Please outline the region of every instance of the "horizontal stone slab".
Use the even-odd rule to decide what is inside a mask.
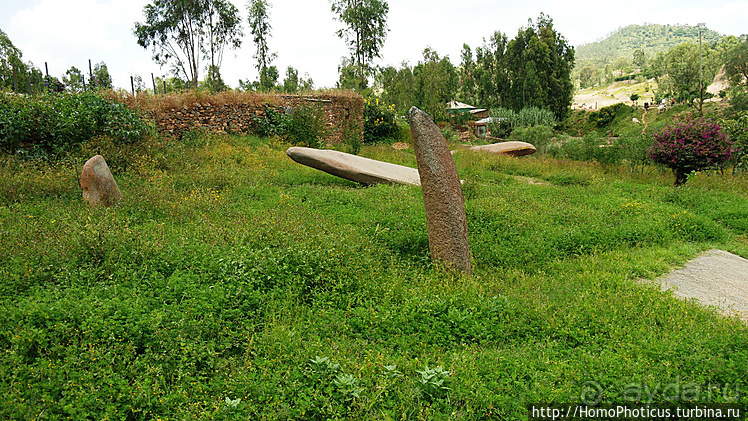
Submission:
[[[368,185],[375,184],[398,184],[420,186],[420,177],[417,169],[371,159],[333,150],[324,150],[302,147],[291,147],[286,152],[289,157],[296,162],[328,173],[346,179]]]
[[[532,144],[518,141],[509,141],[505,142],[500,142],[487,145],[470,147],[469,150],[488,153],[501,154],[517,157],[532,154],[536,152],[536,148]]]

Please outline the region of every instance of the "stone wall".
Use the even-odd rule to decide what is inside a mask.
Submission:
[[[221,133],[250,133],[256,129],[256,120],[264,117],[267,107],[282,113],[305,106],[319,106],[323,108],[327,124],[331,129],[330,143],[336,144],[345,141],[345,137],[352,134],[362,140],[363,132],[363,99],[359,94],[349,91],[341,91],[308,95],[281,95],[229,92],[212,95],[191,92],[161,96],[141,94],[134,98],[132,96],[115,98],[131,107],[138,108],[154,121],[160,133],[178,137],[191,130],[200,129]]]

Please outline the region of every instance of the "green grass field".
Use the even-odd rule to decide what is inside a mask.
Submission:
[[[638,172],[538,157],[504,158],[461,151],[454,155],[464,186],[474,270],[472,277],[457,277],[430,262],[421,189],[402,186],[364,187],[291,162],[285,155],[286,144],[249,137],[224,137],[195,134],[178,143],[161,140],[117,149],[100,140],[52,164],[0,156],[0,418],[15,420],[154,420],[417,419],[428,420],[527,419],[529,403],[683,403],[748,402],[748,330],[745,324],[643,284],[708,249],[718,247],[748,258],[748,178],[702,173],[679,189],[672,188],[672,174],[648,167]],[[82,201],[77,177],[84,160],[98,152],[106,156],[125,199],[117,208],[89,209]],[[383,145],[364,147],[360,155],[415,167],[413,150],[398,151]]]

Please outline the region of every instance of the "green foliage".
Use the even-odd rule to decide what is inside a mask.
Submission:
[[[15,91],[23,91],[19,87],[24,87],[27,75],[27,67],[22,60],[22,52],[18,48],[14,46],[12,42],[4,31],[0,28],[0,90],[13,90],[15,85]]]
[[[388,3],[383,0],[331,0],[331,11],[336,14],[336,19],[346,26],[335,33],[346,42],[350,52],[350,64],[354,67],[357,80],[357,90],[362,91],[366,86],[366,78],[373,73],[372,62],[379,57],[389,29],[387,25],[387,15],[389,11]]]
[[[613,82],[613,72],[626,70],[627,65],[632,65],[648,74],[652,69],[652,58],[661,52],[665,52],[683,43],[698,44],[700,29],[702,33],[704,47],[716,44],[723,37],[718,32],[704,28],[687,25],[670,25],[646,24],[644,25],[630,25],[619,29],[613,32],[600,41],[580,46],[576,50],[577,65],[573,78],[580,80],[582,88],[592,86],[598,82],[607,83]]]
[[[492,136],[500,138],[505,138],[509,136],[517,125],[518,118],[516,112],[512,110],[504,108],[498,108],[496,109],[491,109],[490,112],[491,121],[488,125],[488,129]]]
[[[306,79],[303,77],[300,78],[297,70],[291,66],[287,67],[285,79],[283,80],[282,91],[288,93],[296,93],[300,91],[308,91],[313,89],[314,84],[311,78]]]
[[[553,112],[546,109],[542,109],[535,107],[524,107],[517,114],[517,120],[515,126],[521,128],[525,127],[544,126],[551,128],[555,126],[557,121]]]
[[[199,79],[199,63],[202,56],[209,59],[211,67],[216,69],[212,75],[217,75],[220,68],[220,58],[225,47],[238,48],[241,44],[242,30],[237,8],[230,1],[222,0],[194,1],[170,0],[155,0],[150,4],[146,5],[143,10],[145,22],[135,22],[134,33],[140,46],[153,51],[153,60],[162,65],[171,64],[174,75],[190,81],[193,88],[197,88]]]
[[[399,69],[392,66],[388,66],[381,69],[375,76],[376,84],[382,88],[382,92],[381,97],[384,102],[395,105],[395,110],[397,115],[404,116],[408,114],[410,107],[416,105],[415,90],[416,85],[413,70],[407,63],[402,63]]]
[[[107,65],[103,61],[94,65],[90,79],[87,83],[86,88],[87,90],[95,92],[101,90],[109,89],[113,89],[113,82],[111,77],[109,73]]]
[[[458,79],[456,71],[448,56],[440,57],[438,53],[429,47],[423,51],[423,58],[413,69],[413,84],[415,105],[431,116],[434,121],[439,122],[448,120],[447,104],[453,99]]]
[[[398,140],[399,130],[395,120],[394,109],[394,105],[387,105],[378,98],[367,98],[364,102],[364,135],[363,140],[365,144],[370,144],[388,140],[393,141]]]
[[[600,110],[589,113],[589,120],[594,123],[598,128],[602,128],[610,125],[619,114],[630,108],[621,102],[616,104],[612,105],[601,108]]]
[[[52,93],[52,94],[64,92],[66,87],[63,83],[56,78],[51,76],[45,76],[44,81],[47,93]]]
[[[527,27],[520,29],[518,36],[507,44],[504,60],[511,84],[506,99],[508,107],[517,110],[531,106],[550,109],[559,120],[563,120],[566,115],[573,96],[574,89],[571,80],[571,72],[575,62],[574,48],[568,44],[567,40],[555,30],[552,19],[541,12],[535,23],[531,21]]]
[[[63,82],[71,92],[76,93],[81,93],[84,89],[84,77],[81,71],[74,66],[69,69],[66,72],[63,76]]]
[[[264,116],[255,119],[255,129],[257,134],[264,137],[277,136],[294,145],[316,148],[322,147],[329,136],[330,132],[327,126],[323,108],[319,106],[303,106],[295,109],[289,108],[281,112],[271,107],[265,107]]]
[[[702,48],[701,55],[698,43],[685,43],[676,46],[666,52],[660,52],[653,60],[651,72],[658,82],[658,89],[655,99],[673,97],[680,102],[691,103],[695,100],[700,98],[700,89],[702,81],[701,75],[703,71],[703,83],[704,89],[718,72],[723,63],[716,50],[708,45]]]
[[[689,173],[718,166],[729,160],[732,153],[732,141],[728,139],[722,131],[720,126],[709,120],[699,119],[701,120],[690,120],[667,127],[654,135],[654,142],[650,151],[650,156],[655,163],[664,165],[672,169],[675,176],[675,186],[685,184]]]
[[[329,135],[329,130],[326,124],[324,109],[320,106],[302,106],[284,115],[281,134],[290,144],[315,148],[319,148],[323,147]]]
[[[449,125],[444,126],[440,131],[442,135],[448,143],[456,143],[460,141],[460,137],[458,132],[451,126]]]
[[[595,133],[580,137],[563,140],[559,143],[553,144],[546,147],[547,153],[553,157],[570,159],[580,161],[595,161],[603,165],[606,170],[616,165],[627,165],[631,169],[642,168],[651,162],[649,153],[652,143],[651,137],[640,132],[631,131],[614,138],[601,138]]]
[[[0,98],[0,148],[6,151],[13,152],[21,146],[39,148],[47,152],[55,152],[86,141],[97,136],[107,136],[117,143],[130,143],[144,140],[152,130],[151,125],[123,104],[106,100],[96,94],[84,93],[28,97],[4,95]]]
[[[250,136],[221,136],[194,133],[188,142],[153,137],[140,144],[107,145],[106,156],[127,156],[130,163],[114,172],[125,199],[115,208],[91,209],[82,202],[74,168],[90,155],[90,144],[58,161],[34,162],[7,155],[0,155],[0,361],[0,419],[115,419],[119,420],[196,419],[235,420],[526,419],[531,402],[578,402],[590,384],[602,391],[601,403],[707,404],[731,402],[743,406],[748,336],[744,323],[638,281],[654,279],[705,250],[719,247],[748,257],[748,200],[745,176],[696,175],[685,187],[672,189],[668,175],[652,169],[641,175],[604,173],[598,165],[533,157],[518,159],[462,151],[453,155],[464,185],[474,271],[472,277],[457,277],[430,263],[422,195],[417,187],[380,185],[367,188],[291,162],[284,153],[287,145]],[[414,167],[414,154],[384,145],[366,145],[360,154]],[[703,393],[673,396],[671,391],[687,389]],[[649,390],[645,396],[631,396],[633,387]]]
[[[725,73],[734,85],[745,85],[748,81],[748,37],[743,37],[739,40],[736,40],[735,44],[728,47],[724,54],[725,66]]]
[[[554,114],[547,110],[534,107],[526,107],[517,112],[512,110],[503,108],[491,109],[489,113],[492,119],[488,126],[492,136],[503,138],[508,137],[514,130],[532,128],[536,126],[544,126],[544,129],[540,129],[541,133],[546,133],[549,128],[553,128],[556,124],[556,119]],[[520,136],[527,136],[525,134]]]
[[[343,126],[341,132],[341,138],[343,143],[347,148],[346,152],[351,154],[358,155],[363,145],[363,141],[364,137],[363,132],[359,124],[353,119],[347,119],[343,122]]]
[[[522,28],[511,42],[504,33],[496,31],[482,46],[475,49],[475,59],[471,47],[464,44],[459,70],[450,62],[448,57],[441,57],[431,48],[424,49],[423,60],[411,69],[404,62],[400,70],[390,66],[383,69],[376,79],[383,89],[382,97],[395,105],[397,112],[404,115],[411,105],[415,105],[427,112],[436,121],[446,121],[446,105],[457,98],[488,109],[507,108],[518,112],[524,108],[536,107],[552,111],[556,119],[562,120],[566,114],[574,92],[569,74],[574,64],[574,51],[563,36],[555,30],[552,19],[542,13],[534,24],[531,20],[528,27]]]
[[[255,67],[258,71],[260,75],[259,85],[257,90],[267,92],[275,86],[277,79],[272,77],[272,72],[267,71],[272,67],[275,68],[277,74],[277,68],[271,65],[272,61],[276,58],[277,53],[271,53],[268,44],[272,28],[269,22],[269,10],[271,6],[267,0],[250,0],[247,5],[249,14],[248,21],[256,49],[254,57],[256,61]]]
[[[508,140],[513,140],[520,141],[532,144],[542,154],[544,154],[553,137],[553,132],[552,127],[541,125],[533,125],[535,126],[523,127],[519,127],[513,130]]]
[[[426,366],[423,371],[416,371],[420,376],[418,380],[418,385],[422,393],[429,399],[434,399],[444,396],[450,389],[447,383],[451,374],[449,371],[445,370],[440,366],[433,368]]]
[[[744,170],[748,169],[748,111],[744,111],[735,120],[726,120],[722,122],[722,129],[727,137],[733,144],[733,150],[732,159],[735,170]]]
[[[748,111],[748,90],[744,89],[737,88],[733,90],[730,99],[730,103],[732,111],[737,113],[742,112]]]

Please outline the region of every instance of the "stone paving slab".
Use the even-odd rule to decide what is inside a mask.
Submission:
[[[708,250],[690,261],[682,268],[674,271],[657,279],[663,291],[672,290],[675,296],[689,299],[694,298],[704,305],[709,306],[714,306],[727,315],[738,315],[743,321],[748,321],[748,260],[734,254],[720,250]]]

